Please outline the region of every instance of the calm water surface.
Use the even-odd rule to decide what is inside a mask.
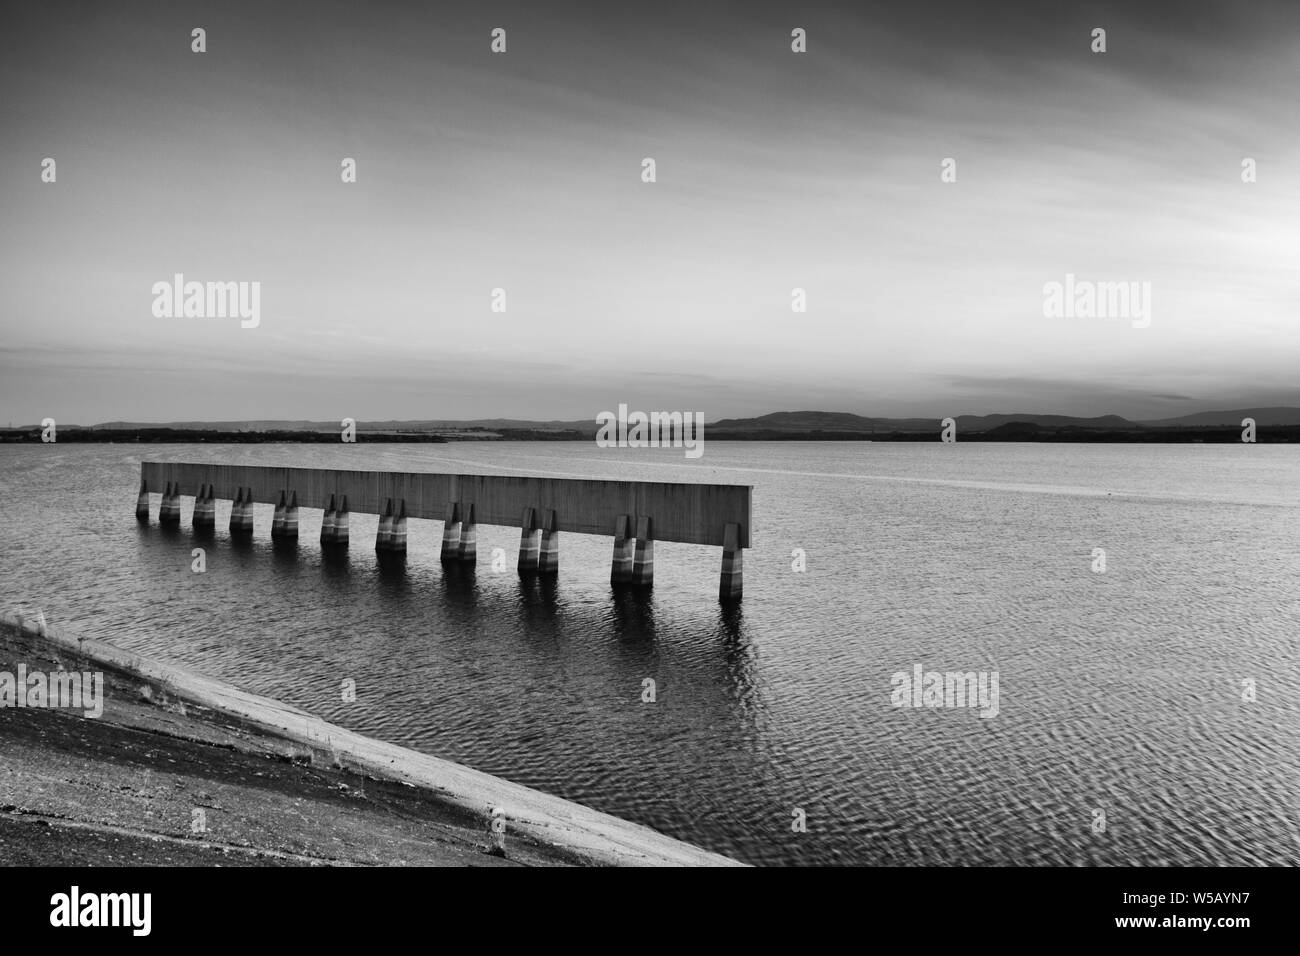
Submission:
[[[12,607],[292,703],[333,722],[587,804],[754,863],[969,864],[1297,864],[1300,847],[1300,447],[711,442],[697,462],[669,449],[597,449],[587,443],[279,446],[0,445],[0,599]],[[321,512],[303,509],[297,554],[271,549],[271,506],[257,506],[254,543],[228,540],[229,502],[220,502],[205,575],[191,573],[190,498],[180,531],[138,527],[133,515],[141,459],[753,484],[756,547],[745,555],[745,599],[739,612],[725,614],[715,598],[721,549],[658,543],[654,592],[645,598],[610,593],[610,539],[563,534],[558,582],[521,582],[514,570],[519,532],[480,526],[476,571],[446,573],[438,561],[441,523],[411,519],[405,568],[380,568],[372,548],[377,518],[354,514],[347,558],[323,558],[317,545]],[[971,710],[893,708],[890,676],[920,663],[928,669],[999,672],[1000,715],[986,721]],[[807,812],[808,833],[791,832],[793,807]],[[492,573],[492,548],[505,548],[508,571]],[[356,680],[358,701],[341,702],[340,681]],[[643,679],[656,681],[658,702],[641,703]],[[1093,573],[1093,548],[1106,549],[1107,572]],[[792,571],[793,549],[805,550],[807,572]],[[1258,701],[1241,700],[1245,678],[1256,681]],[[1106,811],[1106,833],[1093,833],[1094,809]]]

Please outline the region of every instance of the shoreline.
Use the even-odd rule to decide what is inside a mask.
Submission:
[[[33,825],[40,826],[57,861],[100,864],[116,850],[133,855],[126,865],[196,863],[200,865],[550,865],[735,866],[743,864],[644,827],[476,770],[349,731],[290,706],[98,640],[84,639],[6,611],[0,615],[0,670],[104,672],[103,717],[87,719],[81,712],[34,708],[0,709],[0,738],[7,756],[0,768],[0,865],[35,863],[22,857]],[[505,812],[505,858],[489,854],[488,814],[496,806]],[[207,831],[192,832],[198,809],[204,812]]]

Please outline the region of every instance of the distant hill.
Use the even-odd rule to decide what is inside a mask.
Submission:
[[[370,431],[429,431],[441,429],[473,429],[482,430],[517,429],[564,431],[590,427],[594,429],[594,423],[584,422],[536,421],[505,419],[481,419],[477,420],[393,420],[358,421],[358,429]],[[278,420],[232,420],[208,422],[184,421],[180,422],[152,423],[113,421],[91,426],[99,429],[134,430],[142,428],[161,428],[234,431],[281,431],[286,430],[336,432],[340,430],[340,421]]]
[[[1137,423],[1116,415],[1110,415],[1087,418],[1058,415],[1047,415],[1023,413],[1013,414],[999,414],[980,416],[960,416],[956,418],[959,432],[980,432],[989,431],[1013,423],[1023,423],[1049,428],[1071,427],[1097,429],[1129,429],[1138,427]]]
[[[748,419],[724,419],[706,424],[716,433],[747,433],[751,432],[884,434],[939,431],[941,418],[876,418],[837,412],[800,411],[796,412],[779,412]],[[961,415],[956,417],[959,434],[983,433],[1015,422],[1051,428],[1074,427],[1088,429],[1131,429],[1139,427],[1136,423],[1115,415],[1088,418],[1027,413],[1007,414],[1000,413],[981,416]]]
[[[1300,407],[1270,407],[1204,412],[1163,420],[1135,421],[1116,415],[1088,417],[1026,413],[956,416],[958,440],[978,435],[983,440],[1089,441],[1227,441],[1244,418],[1253,418],[1260,428],[1274,429],[1268,440],[1291,441],[1293,434],[1300,434]],[[707,437],[716,440],[927,440],[941,431],[941,417],[879,418],[844,412],[806,410],[776,412],[749,418],[729,418],[706,422]],[[535,420],[498,418],[466,420],[431,419],[358,421],[357,432],[373,441],[464,440],[589,440],[598,430],[594,414],[591,420]],[[90,428],[60,423],[60,431],[81,432],[77,440],[115,440],[107,436],[98,439],[92,432],[150,432],[154,440],[185,441],[184,432],[208,433],[208,440],[221,440],[216,433],[235,435],[239,441],[283,440],[263,433],[297,433],[297,440],[313,440],[311,434],[338,435],[341,423],[334,420],[233,420],[214,422],[187,421],[166,423],[108,422]],[[0,440],[28,440],[36,425],[0,432]]]
[[[1198,413],[1177,418],[1153,421],[1144,421],[1139,424],[1151,427],[1241,427],[1241,423],[1244,418],[1253,418],[1258,426],[1289,426],[1300,425],[1300,409],[1291,407],[1269,407],[1267,408],[1250,408],[1231,411],[1215,411]]]
[[[707,427],[718,432],[818,432],[885,433],[902,430],[918,430],[938,427],[938,419],[926,418],[890,419],[865,417],[850,413],[814,411],[797,411],[772,413],[754,418],[736,419],[723,419],[706,423]]]

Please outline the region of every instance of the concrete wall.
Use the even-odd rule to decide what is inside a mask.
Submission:
[[[350,512],[381,514],[387,498],[404,499],[409,517],[444,520],[448,501],[473,505],[477,523],[520,528],[525,508],[533,508],[540,527],[547,509],[555,509],[557,531],[613,536],[619,515],[629,515],[635,528],[640,517],[650,517],[654,540],[724,546],[726,524],[738,524],[741,548],[751,547],[751,486],[565,479],[517,476],[495,476],[293,468],[142,461],[141,476],[150,492],[162,493],[167,481],[179,483],[181,495],[194,496],[202,483],[215,485],[215,497],[234,500],[238,488],[251,488],[254,502],[278,504],[281,491],[296,491],[299,507],[327,508],[331,495],[346,496]]]

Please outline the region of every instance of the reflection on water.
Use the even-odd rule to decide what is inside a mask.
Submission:
[[[712,445],[701,463],[547,443],[343,448],[46,446],[0,448],[0,558],[7,600],[24,612],[191,667],[357,730],[553,792],[753,862],[851,862],[875,864],[1214,864],[1300,862],[1295,780],[1300,768],[1300,653],[1299,452],[1281,448],[1092,446]],[[320,511],[302,510],[299,542],[269,542],[271,506],[257,505],[253,538],[229,536],[229,502],[219,503],[215,530],[193,532],[186,498],[181,527],[138,526],[133,517],[140,454],[151,458],[355,467],[450,470],[561,475],[754,483],[756,548],[747,555],[744,603],[717,602],[720,550],[659,543],[654,591],[609,586],[610,539],[565,534],[558,578],[516,573],[517,530],[480,527],[478,565],[440,562],[441,522],[410,520],[407,555],[374,552],[377,517],[353,514],[350,549],[320,549]],[[1000,671],[1001,715],[989,721],[963,712],[892,708],[890,676],[917,663],[929,668]],[[1108,837],[1091,832],[1092,810],[1102,807],[1111,823]],[[1091,572],[1092,548],[1107,548],[1107,574]],[[1242,677],[1259,681],[1258,702],[1241,701]],[[795,807],[807,813],[808,833],[790,830]],[[508,571],[492,570],[492,548],[505,549]],[[192,571],[195,547],[206,549],[206,573]],[[793,548],[806,550],[807,571],[791,568]],[[355,680],[357,701],[342,700],[342,681]]]

